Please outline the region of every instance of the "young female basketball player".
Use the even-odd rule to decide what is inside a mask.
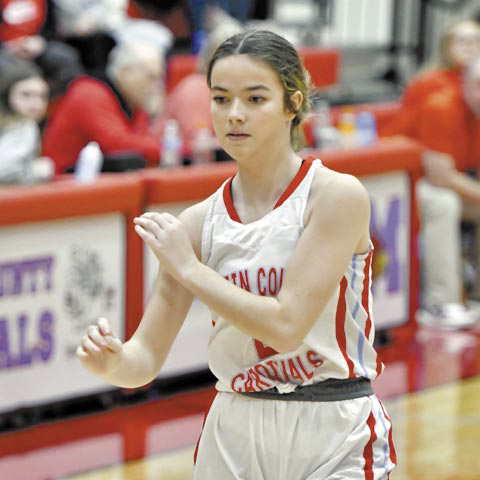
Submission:
[[[383,369],[372,346],[374,331],[372,320],[371,271],[372,246],[369,237],[369,201],[366,191],[355,178],[326,169],[319,160],[302,160],[292,148],[292,134],[307,110],[308,81],[295,49],[282,38],[265,30],[237,34],[220,45],[210,63],[207,78],[212,93],[211,114],[215,132],[222,146],[238,163],[238,173],[206,200],[184,211],[178,219],[169,214],[147,213],[136,219],[136,230],[154,252],[160,264],[156,287],[135,335],[123,345],[113,334],[105,318],[90,328],[77,352],[86,369],[123,388],[143,385],[157,376],[195,295],[211,308],[214,324],[209,349],[209,366],[218,379],[217,394],[206,421],[198,446],[195,471],[196,479],[332,479],[386,479],[396,463],[390,422],[370,383]]]

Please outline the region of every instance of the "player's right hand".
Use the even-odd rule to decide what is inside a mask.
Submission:
[[[95,325],[89,326],[76,351],[76,355],[80,360],[84,367],[92,373],[100,376],[108,373],[117,365],[120,360],[123,345],[121,341],[112,331],[107,318],[100,317]]]

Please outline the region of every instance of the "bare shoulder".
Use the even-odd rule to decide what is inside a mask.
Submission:
[[[357,178],[348,174],[344,174],[325,168],[318,170],[313,180],[311,193],[309,201],[309,209],[315,208],[316,210],[321,207],[322,211],[330,211],[336,214],[347,213],[354,211],[358,214],[364,212],[369,214],[370,208],[370,202],[368,194],[365,188]]]
[[[184,225],[187,230],[197,256],[199,256],[201,251],[201,243],[203,227],[206,214],[214,199],[214,194],[206,199],[187,208],[181,212],[178,218]]]
[[[319,169],[314,178],[305,216],[305,225],[309,225],[326,235],[327,231],[335,235],[347,234],[358,241],[355,249],[355,253],[363,252],[368,248],[369,242],[370,202],[368,194],[365,188],[357,178],[351,175],[338,173],[327,168]]]

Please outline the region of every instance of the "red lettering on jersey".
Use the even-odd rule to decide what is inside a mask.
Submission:
[[[264,377],[265,378],[272,378],[271,375],[271,374],[266,366],[261,364],[257,364],[252,368],[254,368],[257,374]]]
[[[224,278],[228,281],[230,281],[230,279],[229,275],[225,275]]]
[[[290,371],[290,375],[292,378],[296,378],[300,380],[303,380],[303,378],[297,368],[293,359],[288,359],[288,363]]]
[[[272,360],[268,360],[270,361],[266,362],[269,367],[274,371],[273,375],[270,375],[270,378],[274,379],[272,380],[277,380],[281,382],[282,382],[282,378],[279,375],[277,368],[277,362],[276,362]]]
[[[241,385],[237,385],[237,382],[241,383],[239,384],[244,384],[245,376],[243,373],[239,373],[241,374],[237,374],[232,380],[231,385],[232,390],[237,392],[241,392],[245,391],[243,387]]]
[[[286,368],[286,364],[284,360],[282,359],[280,362],[281,367],[284,375],[285,376],[285,380],[288,381],[289,379],[289,377]]]
[[[297,356],[296,359],[297,362],[304,375],[307,379],[311,379],[313,376],[313,372],[311,372],[307,371],[307,370],[303,364],[302,360],[300,356]]]
[[[270,389],[271,385],[272,384],[262,381],[262,380],[259,374],[257,373],[251,368],[248,372],[250,378],[251,377],[252,378],[256,385],[258,390],[262,390],[264,389],[260,386],[262,385]]]
[[[237,285],[236,279],[237,275],[237,273],[232,273],[231,275],[233,284],[236,285]]]
[[[244,384],[244,391],[249,392],[251,392],[255,391],[255,388],[253,387],[252,376],[249,374],[245,383]]]
[[[284,268],[281,268],[280,271],[279,289],[280,291],[282,284],[283,280]]]
[[[248,274],[248,270],[244,270],[245,278],[241,271],[239,272],[240,282],[240,287],[250,292],[249,279]]]
[[[266,294],[266,287],[261,285],[261,278],[262,276],[264,280],[266,275],[265,272],[265,271],[263,267],[260,267],[257,274],[257,283],[258,291],[261,296],[265,296]]]
[[[270,347],[264,344],[258,340],[255,340],[254,342],[257,353],[258,356],[260,360],[262,360],[278,353],[277,351]]]
[[[276,270],[273,266],[269,271],[268,280],[268,284],[269,292],[272,296],[276,295],[277,289],[277,274]]]
[[[309,362],[315,367],[319,367],[324,363],[323,359],[319,358],[317,352],[313,351],[314,350],[309,350],[306,355]]]

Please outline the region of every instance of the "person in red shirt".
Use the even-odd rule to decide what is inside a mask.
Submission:
[[[451,25],[442,35],[438,62],[433,67],[427,68],[413,78],[407,86],[402,97],[400,112],[389,121],[379,125],[379,136],[388,136],[400,134],[408,136],[415,136],[416,118],[418,110],[429,95],[445,88],[458,92],[462,89],[462,72],[468,62],[478,54],[480,54],[480,25],[472,19],[458,21]]]
[[[149,166],[159,164],[160,142],[158,137],[149,132],[149,114],[159,109],[160,85],[164,69],[164,62],[162,52],[151,44],[144,41],[136,40],[131,42],[117,45],[110,53],[106,77],[102,79],[84,76],[74,81],[65,95],[60,101],[46,127],[43,139],[43,154],[54,160],[56,173],[63,173],[66,169],[74,167],[81,149],[91,142],[97,142],[103,154],[111,155],[129,153],[141,155]]]
[[[412,137],[428,149],[424,162],[426,178],[420,181],[417,187],[417,193],[422,221],[423,243],[422,255],[424,270],[424,304],[426,309],[419,314],[419,321],[452,327],[469,326],[476,322],[479,315],[473,310],[467,310],[462,304],[462,291],[460,225],[462,217],[480,223],[480,182],[467,174],[469,169],[480,169],[480,54],[469,65],[464,71],[462,89],[444,89],[429,96],[418,109],[415,124],[415,133]]]

